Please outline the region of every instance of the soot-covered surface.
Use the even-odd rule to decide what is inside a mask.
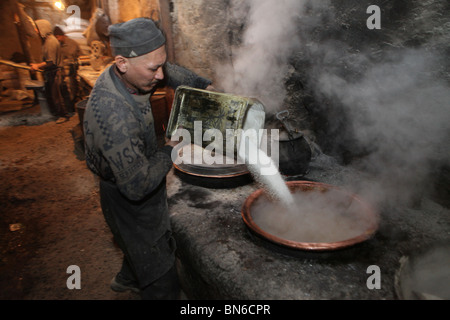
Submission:
[[[381,218],[379,230],[372,239],[350,248],[331,252],[311,252],[295,251],[272,244],[252,234],[245,225],[241,217],[241,207],[247,197],[259,187],[255,183],[231,189],[209,189],[187,184],[174,175],[168,177],[170,211],[177,242],[184,289],[189,298],[196,299],[396,299],[395,282],[401,259],[441,242],[449,242],[449,210],[425,197],[419,199],[412,205],[393,206],[389,204],[379,205]],[[311,170],[304,178],[351,189],[357,183],[358,173],[351,169],[334,165],[324,167],[321,161],[312,162]],[[374,272],[371,266],[379,267],[380,289],[369,289],[370,284],[375,284]]]

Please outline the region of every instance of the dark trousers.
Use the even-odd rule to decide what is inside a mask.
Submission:
[[[75,112],[75,104],[77,101],[79,93],[77,76],[78,64],[74,63],[73,64],[69,64],[64,67],[64,78],[62,91],[65,103],[69,112]]]
[[[150,227],[146,228],[143,225],[145,219],[151,219],[150,214],[151,209],[141,203],[134,205],[124,198],[113,184],[100,180],[100,187],[101,205],[105,219],[113,234],[116,242],[124,254],[122,266],[118,276],[127,283],[132,283],[141,290],[142,299],[177,299],[179,294],[179,286],[175,263],[175,254],[176,244],[169,230],[154,242],[149,238],[154,230]],[[134,217],[142,213],[139,228]]]
[[[63,77],[60,69],[55,67],[50,67],[52,68],[47,68],[44,72],[45,88],[45,92],[48,104],[51,112],[54,116],[63,117],[68,115],[68,111],[64,100],[63,91]]]
[[[158,279],[149,285],[141,289],[141,298],[144,300],[175,300],[179,299],[180,293],[180,289],[178,276],[175,264],[168,272]],[[123,257],[122,267],[119,273],[121,278],[125,280],[130,281],[135,283],[136,287],[138,287],[138,282],[134,273],[126,257]]]

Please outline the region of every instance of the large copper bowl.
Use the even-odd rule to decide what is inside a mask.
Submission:
[[[356,204],[358,210],[358,214],[364,221],[364,230],[358,235],[341,241],[333,242],[298,242],[281,238],[269,233],[256,224],[252,216],[252,206],[258,198],[265,196],[265,189],[259,189],[252,193],[246,200],[243,205],[241,214],[244,221],[249,229],[258,235],[273,243],[295,249],[311,251],[324,251],[335,250],[352,246],[367,240],[375,234],[378,228],[379,222],[379,215],[370,205],[366,203],[358,196],[335,186],[322,183],[306,181],[291,181],[286,183],[291,192],[316,192],[320,193],[332,190],[338,191],[342,196],[343,200],[351,201]]]

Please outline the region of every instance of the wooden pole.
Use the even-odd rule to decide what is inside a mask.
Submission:
[[[159,0],[160,11],[161,27],[166,37],[166,43],[167,57],[169,62],[175,63],[175,57],[173,39],[172,26],[172,22],[170,14],[170,5],[169,0]]]

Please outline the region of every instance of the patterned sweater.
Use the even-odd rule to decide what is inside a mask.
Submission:
[[[138,201],[144,198],[159,186],[172,166],[170,145],[158,150],[149,95],[133,95],[128,92],[125,86],[114,72],[115,64],[105,70],[97,80],[91,94],[85,111],[83,124],[85,136],[86,161],[88,168],[103,180],[115,184],[122,194],[131,201]],[[199,88],[206,88],[211,82],[184,68],[167,63],[165,70],[165,76],[167,84],[175,88],[181,84]]]

